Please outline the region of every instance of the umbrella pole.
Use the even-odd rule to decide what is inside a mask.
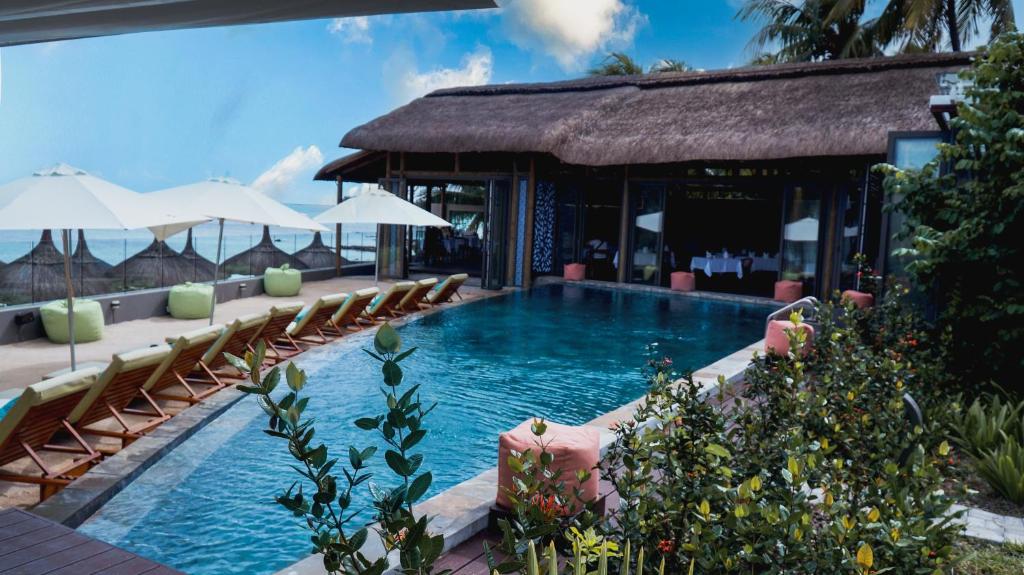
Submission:
[[[382,226],[379,224],[377,224],[376,242],[375,265],[375,286],[379,281],[379,272],[381,252],[381,230]]]
[[[68,322],[71,370],[74,371],[76,367],[75,340],[74,315],[74,291],[71,276],[70,233],[68,229],[62,229],[62,237],[64,252],[64,269],[67,294]]]
[[[217,289],[219,278],[219,272],[221,260],[224,225],[224,218],[219,218],[219,227],[217,247],[217,251],[215,259],[215,265],[213,283],[213,294],[211,299],[209,323],[212,326],[214,318],[214,314],[217,297]]]

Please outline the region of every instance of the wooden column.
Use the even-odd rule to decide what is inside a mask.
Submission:
[[[628,255],[630,232],[630,218],[631,208],[629,188],[629,167],[624,165],[623,179],[622,203],[618,252],[617,282],[625,284],[629,276],[627,274],[627,264],[629,264],[631,259]]]

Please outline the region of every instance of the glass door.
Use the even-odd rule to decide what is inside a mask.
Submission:
[[[632,283],[659,285],[662,265],[664,212],[665,204],[665,187],[661,184],[641,184],[633,195],[633,222],[629,276]]]
[[[803,284],[804,295],[816,293],[820,232],[821,226],[822,198],[820,190],[798,184],[787,189],[786,204],[783,217],[782,250],[782,265],[780,279],[797,281]]]
[[[486,216],[483,223],[484,227],[483,256],[482,285],[484,289],[501,289],[505,284],[505,264],[509,198],[511,181],[507,180],[490,180],[487,190],[486,207]]]

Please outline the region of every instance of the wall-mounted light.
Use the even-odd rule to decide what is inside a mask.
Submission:
[[[112,300],[110,303],[112,323],[116,323],[116,312],[122,303],[118,300]]]

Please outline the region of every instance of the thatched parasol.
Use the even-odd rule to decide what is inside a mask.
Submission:
[[[164,242],[154,238],[149,246],[111,269],[108,274],[112,279],[123,282],[126,289],[142,289],[167,286],[194,281],[196,277],[196,268],[194,263],[171,248]]]
[[[54,244],[51,230],[44,230],[39,241],[29,252],[6,265],[0,272],[0,302],[11,304],[26,303],[56,299],[66,297],[67,293],[64,272],[64,260],[63,255]]]
[[[214,264],[210,261],[198,254],[194,248],[193,241],[192,229],[190,228],[187,233],[186,243],[180,255],[191,262],[194,270],[195,279],[189,281],[201,282],[212,281],[214,274]]]
[[[78,229],[78,241],[75,249],[72,254],[71,263],[71,273],[78,291],[78,295],[93,295],[107,293],[112,290],[112,283],[107,275],[112,266],[108,263],[92,254],[85,239],[84,230]]]
[[[320,232],[315,232],[311,244],[296,252],[294,256],[303,262],[309,269],[333,268],[335,264],[335,254],[334,250],[324,244]],[[342,257],[342,265],[349,262]]]
[[[268,226],[263,226],[263,233],[260,242],[251,248],[227,259],[222,266],[223,278],[234,274],[247,275],[262,275],[267,267],[279,267],[284,264],[288,264],[293,269],[307,269],[308,266],[299,259],[276,246],[271,238]]]

